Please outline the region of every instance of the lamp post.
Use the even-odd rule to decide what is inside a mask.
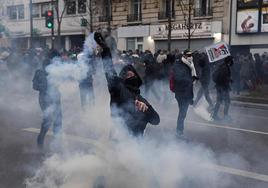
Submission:
[[[30,12],[29,10],[30,14],[30,48],[34,47],[33,46],[33,24],[32,9],[32,0],[30,0],[29,6]]]

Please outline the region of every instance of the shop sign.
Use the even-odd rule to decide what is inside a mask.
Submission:
[[[212,36],[211,31],[211,22],[196,22],[198,23],[194,23],[190,24],[190,30],[191,34],[193,37],[204,36]],[[171,25],[171,36],[174,37],[183,38],[187,38],[188,34],[188,25],[184,23],[175,23]],[[151,33],[154,37],[155,38],[166,38],[168,34],[168,24],[164,25],[161,25],[151,26]]]

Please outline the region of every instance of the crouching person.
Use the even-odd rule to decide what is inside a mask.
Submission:
[[[42,148],[44,143],[45,136],[48,131],[50,126],[53,125],[53,132],[55,136],[61,131],[62,125],[62,114],[61,107],[60,94],[56,86],[53,85],[48,82],[48,74],[46,71],[46,67],[51,63],[51,59],[57,55],[54,51],[50,54],[50,58],[48,58],[44,60],[42,68],[37,70],[35,73],[33,80],[33,89],[39,91],[39,104],[43,114],[43,118],[41,126],[40,132],[37,138],[37,143],[40,148]]]
[[[110,103],[112,115],[116,115],[122,118],[130,133],[135,136],[142,136],[145,130],[147,124],[150,123],[154,125],[158,125],[160,121],[159,115],[149,103],[148,101],[143,98],[140,94],[140,86],[142,85],[142,81],[140,77],[132,65],[128,65],[123,68],[118,76],[114,68],[113,64],[110,50],[105,43],[101,34],[97,32],[94,34],[94,38],[97,43],[102,49],[101,54],[106,77],[108,83],[108,87],[110,94],[111,99]]]

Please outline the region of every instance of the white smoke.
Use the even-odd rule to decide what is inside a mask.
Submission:
[[[89,139],[87,149],[81,146],[81,143],[74,143],[76,150],[74,151],[67,147],[72,145],[64,139],[64,152],[55,154],[45,160],[42,167],[36,171],[36,175],[25,180],[26,188],[54,188],[58,187],[65,188],[90,188],[100,181],[110,188],[144,188],[207,187],[228,187],[228,181],[221,181],[220,174],[206,167],[216,163],[213,152],[201,145],[176,140],[174,136],[168,134],[160,140],[156,137],[133,138],[129,134],[120,120],[113,120],[110,118],[109,103],[109,95],[106,82],[103,71],[98,69],[97,73],[94,77],[94,89],[96,94],[95,101],[95,106],[83,112],[80,107],[78,82],[86,76],[87,69],[84,62],[72,62],[68,63],[55,59],[53,64],[48,67],[50,81],[59,86],[62,97],[63,121],[63,132]],[[87,40],[87,48],[94,48],[95,42],[91,46],[92,39],[92,35]],[[93,52],[93,50],[88,49],[84,50],[85,54]]]

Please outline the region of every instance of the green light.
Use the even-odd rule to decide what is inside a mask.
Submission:
[[[47,26],[48,28],[52,28],[52,23],[48,23]]]

